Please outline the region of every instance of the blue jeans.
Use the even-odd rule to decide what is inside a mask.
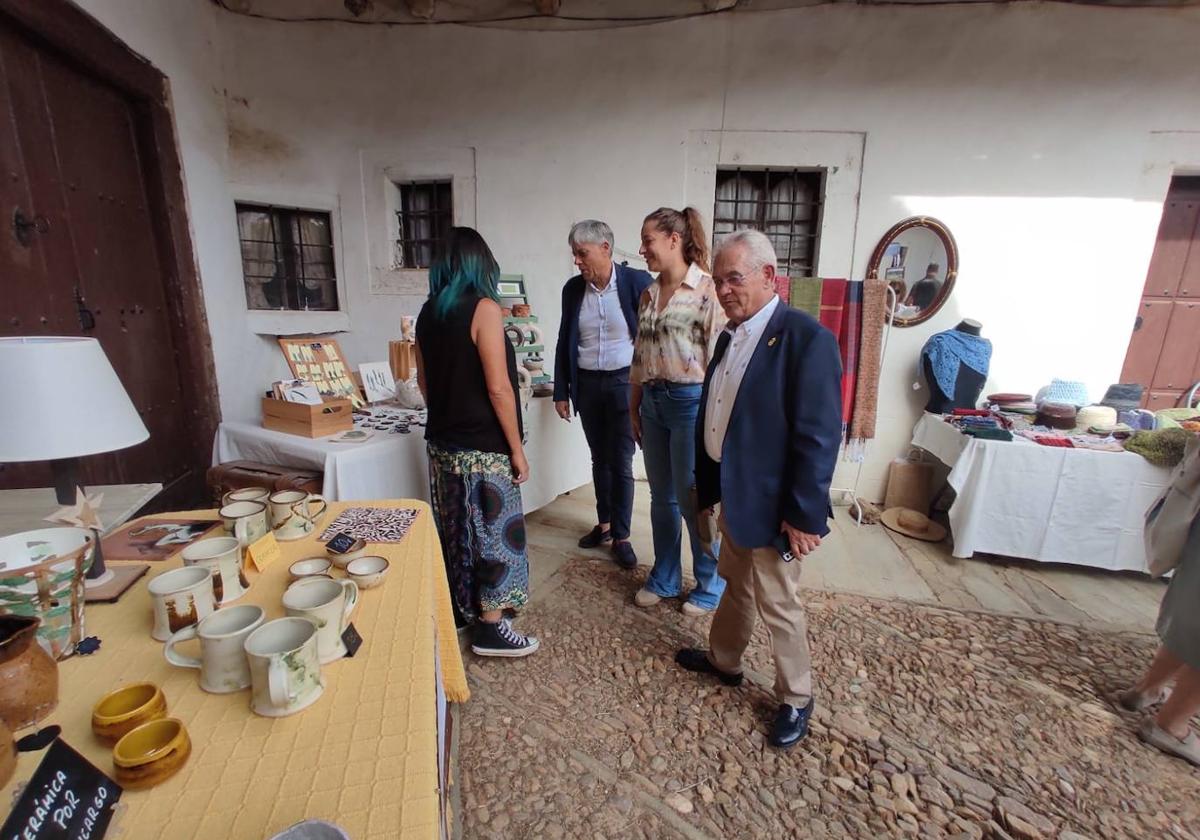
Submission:
[[[716,558],[703,550],[697,528],[696,511],[691,509],[690,490],[694,483],[696,437],[695,428],[702,389],[701,385],[668,383],[643,387],[641,410],[643,452],[651,494],[651,518],[655,561],[644,588],[662,597],[672,597],[681,593],[682,582],[680,517],[686,522],[693,558],[693,570],[698,584],[687,599],[701,608],[712,609],[718,605],[726,583],[718,574]]]

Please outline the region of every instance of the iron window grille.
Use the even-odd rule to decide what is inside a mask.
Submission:
[[[452,181],[447,179],[398,182],[400,208],[397,212],[396,267],[404,269],[423,269],[429,267],[447,239],[453,222]]]
[[[778,255],[778,272],[794,278],[815,276],[823,201],[824,171],[807,169],[775,169],[764,167],[717,169],[713,232],[715,237],[741,229],[750,228],[760,230],[768,236]]]
[[[238,202],[236,206],[247,305],[251,310],[338,311],[338,301],[332,232],[331,214],[327,212]]]

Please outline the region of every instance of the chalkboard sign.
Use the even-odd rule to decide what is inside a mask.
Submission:
[[[362,637],[351,622],[342,634],[342,638],[347,650],[346,657],[353,657],[363,642]]]
[[[0,831],[2,840],[98,840],[103,837],[111,820],[114,808],[122,793],[119,786],[59,738],[52,744]]]
[[[354,537],[344,532],[340,532],[326,543],[326,548],[333,553],[343,554],[351,550],[354,546],[356,541]]]

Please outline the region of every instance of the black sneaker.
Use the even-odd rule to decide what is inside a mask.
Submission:
[[[586,535],[578,540],[578,547],[588,549],[597,547],[612,541],[611,530],[602,530],[598,524]]]
[[[686,670],[698,673],[703,673],[715,676],[724,684],[728,686],[740,686],[744,678],[742,673],[727,673],[719,670],[708,659],[706,651],[693,648],[686,648],[678,651],[675,657],[675,662]]]
[[[495,623],[480,621],[475,622],[472,650],[476,655],[513,658],[527,656],[538,650],[539,642],[537,638],[521,634],[514,630],[508,618],[504,618]]]
[[[611,549],[614,561],[620,568],[627,570],[631,570],[637,567],[637,556],[630,542],[626,540],[614,542]]]

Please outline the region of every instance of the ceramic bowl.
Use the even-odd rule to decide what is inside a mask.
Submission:
[[[130,731],[116,743],[113,749],[113,761],[116,780],[125,788],[145,788],[158,784],[176,773],[188,759],[191,751],[191,743],[186,729],[181,721],[175,718],[163,718],[142,725]]]
[[[136,727],[165,717],[167,710],[165,696],[159,687],[152,683],[144,682],[125,686],[106,695],[93,707],[92,728],[95,735],[103,741],[116,742]]]
[[[369,589],[379,585],[383,580],[389,569],[389,561],[381,556],[363,556],[352,561],[347,565],[345,570],[351,579],[357,584],[360,589]]]
[[[366,541],[362,539],[357,539],[348,551],[341,553],[326,550],[327,556],[337,568],[344,570],[351,561],[363,556],[366,548]]]
[[[289,576],[293,582],[305,577],[327,575],[332,567],[332,561],[328,559],[319,557],[312,557],[293,562],[289,568]]]

